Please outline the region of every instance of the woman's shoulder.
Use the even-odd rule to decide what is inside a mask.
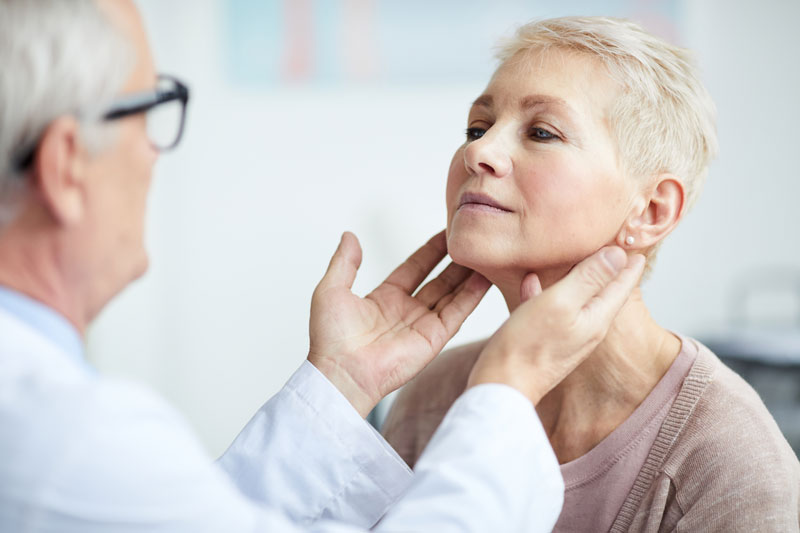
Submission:
[[[676,445],[683,441],[712,449],[722,448],[723,455],[752,456],[753,449],[768,451],[778,457],[791,459],[793,463],[798,463],[797,458],[756,391],[742,378],[727,366],[712,352],[699,342],[694,341],[698,347],[697,358],[673,407],[671,415],[686,413],[685,425],[677,436]]]
[[[695,366],[704,365],[709,369],[706,390],[699,399],[692,426],[703,439],[711,439],[718,442],[720,431],[744,445],[774,448],[789,453],[796,463],[797,459],[772,416],[756,391],[740,376],[721,361],[717,356],[701,343],[695,341],[699,349]],[[712,420],[716,422],[710,428],[707,424]]]
[[[789,509],[796,515],[800,498],[800,463],[769,412],[754,389],[703,345],[698,343],[698,356],[662,428],[662,435],[668,432],[671,425],[677,429],[662,469],[676,484],[677,498],[683,501],[683,506],[691,506],[709,498],[720,498],[725,505],[741,505],[743,509],[756,505],[765,510],[771,507]]]

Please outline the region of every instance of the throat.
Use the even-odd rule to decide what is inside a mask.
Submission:
[[[605,439],[627,420],[648,396],[667,372],[681,350],[681,340],[653,322],[642,302],[634,295],[619,313],[606,338],[587,359],[542,399],[536,408],[559,462],[563,464],[583,456]]]

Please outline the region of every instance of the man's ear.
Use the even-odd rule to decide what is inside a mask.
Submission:
[[[686,202],[685,190],[682,181],[672,174],[665,173],[658,176],[654,184],[642,198],[642,201],[629,216],[617,237],[616,244],[628,250],[639,251],[646,250],[657,244],[673,230],[683,216]]]
[[[71,225],[80,221],[84,214],[85,208],[86,167],[87,155],[80,136],[80,125],[74,117],[62,116],[50,123],[42,136],[36,151],[34,162],[34,174],[35,188],[45,207],[56,222],[61,225]]]

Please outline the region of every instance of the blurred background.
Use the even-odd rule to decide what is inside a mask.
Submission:
[[[461,143],[469,104],[482,90],[495,66],[493,45],[531,18],[578,14],[622,16],[639,21],[652,32],[695,51],[707,85],[718,106],[721,151],[697,205],[663,247],[652,278],[645,284],[645,297],[655,317],[667,328],[705,340],[721,354],[736,358],[760,389],[796,450],[800,443],[800,228],[798,221],[800,92],[800,0],[625,0],[544,2],[516,0],[485,2],[462,0],[139,0],[159,70],[186,80],[192,91],[186,135],[178,149],[160,159],[150,200],[148,223],[149,273],[112,303],[89,332],[89,357],[105,373],[145,381],[177,406],[191,421],[211,454],[220,455],[257,408],[281,386],[307,355],[309,300],[344,229],[358,234],[365,256],[354,290],[364,295],[421,243],[445,226],[444,190],[450,158]],[[451,343],[461,343],[490,335],[508,315],[499,293],[492,291]]]

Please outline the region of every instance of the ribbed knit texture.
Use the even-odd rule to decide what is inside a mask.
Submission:
[[[800,463],[756,392],[703,345],[692,339],[684,340],[697,346],[697,356],[664,420],[645,460],[610,529],[613,533],[626,532],[660,533],[665,532],[775,532],[785,533],[800,532]],[[413,465],[449,406],[462,390],[482,344],[458,347],[436,359],[426,376],[401,393],[384,427],[387,438],[409,464]]]
[[[754,390],[704,346],[698,342],[698,356],[669,412],[642,468],[610,531],[614,533],[631,532],[655,533],[674,531],[788,533],[800,531],[800,463]]]

